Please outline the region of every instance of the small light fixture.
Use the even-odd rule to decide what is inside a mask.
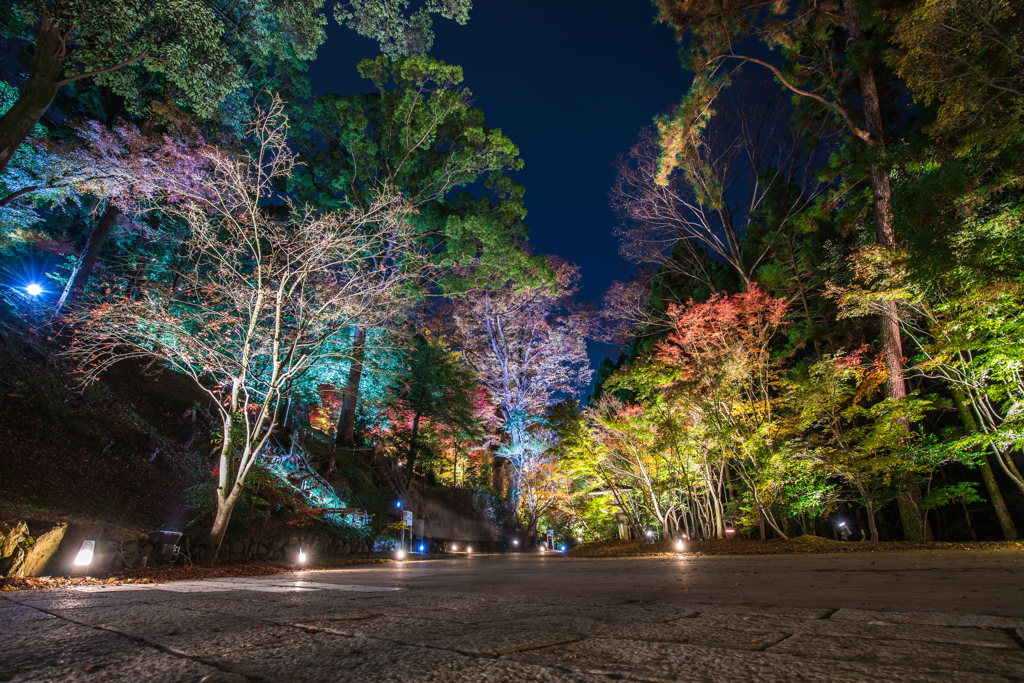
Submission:
[[[419,547],[419,551],[422,553],[425,552],[425,545],[423,544],[422,543]]]
[[[455,544],[454,543],[451,547],[451,549],[453,552],[457,551],[457,545]]]
[[[512,542],[512,545],[518,547],[519,543],[520,542],[516,539],[515,538]]]
[[[403,561],[405,558],[405,553],[403,550],[399,549],[396,554],[399,561]]]
[[[561,546],[560,547],[560,551],[564,552],[566,551],[566,547],[567,546],[563,545]]]
[[[682,539],[679,539],[676,545],[677,551],[682,552],[684,549],[684,544]]]
[[[402,502],[403,501],[399,500],[395,502],[395,507],[399,509],[402,507]]]
[[[36,297],[41,295],[43,291],[41,286],[36,283],[31,283],[24,288],[27,294],[33,297]]]
[[[95,548],[95,540],[84,540],[82,545],[74,561],[74,565],[79,566],[86,566],[91,564]]]
[[[472,548],[469,546],[467,546],[467,548],[466,552],[469,554],[473,553],[472,552]]]
[[[301,548],[299,549],[298,558],[298,562],[301,564],[305,563],[307,558],[305,553],[303,552]]]

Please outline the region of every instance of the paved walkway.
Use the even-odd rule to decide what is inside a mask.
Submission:
[[[0,681],[179,681],[212,683],[334,681],[748,681],[1024,681],[1024,552],[881,554],[830,556],[663,558],[627,560],[571,560],[563,557],[479,556],[263,577],[72,590],[5,593],[0,600]]]

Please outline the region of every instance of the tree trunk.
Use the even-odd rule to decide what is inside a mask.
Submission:
[[[884,127],[873,64],[869,59],[859,75],[861,100],[872,147],[875,155],[870,168],[872,196],[876,229],[876,241],[884,250],[893,251],[896,246],[892,217],[890,177],[885,162]],[[880,318],[881,342],[888,373],[887,381],[888,397],[901,400],[907,396],[902,362],[903,358],[899,312],[895,301],[886,301]],[[923,541],[930,535],[922,521],[920,506],[920,493],[908,472],[897,475],[900,491],[897,501],[906,538],[915,541]],[[848,30],[854,42],[862,45],[867,42],[855,0],[843,0]]]
[[[85,288],[97,261],[100,252],[111,232],[121,212],[118,208],[108,205],[101,217],[94,225],[83,248],[82,252],[54,309],[54,315],[59,315],[65,304],[70,300],[81,295]]]
[[[337,428],[335,444],[347,448],[354,448],[354,424],[357,404],[359,397],[359,389],[365,355],[365,348],[366,330],[360,326],[354,329],[351,366],[344,393],[341,412]]]
[[[980,454],[979,468],[991,502],[996,514],[1005,539],[1010,540],[1019,540],[1020,536],[1016,528],[1000,490],[990,463],[986,453],[983,450]],[[977,432],[977,424],[965,402],[965,396],[960,389],[953,387],[951,390],[957,410],[966,429],[970,432]]]
[[[44,13],[41,18],[28,84],[10,110],[0,118],[0,174],[5,170],[16,151],[49,108],[57,92],[65,57],[66,46],[59,30],[51,24],[49,16]]]
[[[414,415],[407,458],[406,487],[408,488],[412,481],[415,458],[416,441],[421,415],[418,411]]]
[[[215,519],[209,536],[206,542],[200,564],[204,566],[213,566],[216,560],[230,521],[232,511],[242,488],[236,484],[231,492],[226,498],[222,499],[218,496],[218,504]]]
[[[876,545],[879,543],[879,538],[875,515],[876,513],[873,505],[867,502],[867,516],[871,539],[870,542]]]

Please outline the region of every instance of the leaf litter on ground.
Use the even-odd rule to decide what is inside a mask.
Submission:
[[[872,543],[860,541],[837,541],[818,536],[804,535],[786,540],[776,539],[761,541],[742,539],[728,540],[714,539],[688,542],[685,552],[696,555],[768,555],[791,554],[832,554],[866,552],[884,552],[970,550],[1024,550],[1024,541],[996,542],[934,542],[924,543],[904,541]],[[585,543],[570,549],[567,554],[575,558],[635,557],[677,554],[675,541],[660,541],[652,543],[618,540]]]

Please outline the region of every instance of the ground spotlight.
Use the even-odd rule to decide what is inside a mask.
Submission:
[[[420,553],[425,552],[425,546],[424,544],[420,544],[419,549]]]
[[[472,548],[469,546],[467,546],[466,552],[469,554],[473,553],[472,552]]]
[[[563,545],[561,546],[560,547],[560,551],[564,552],[566,551],[566,547],[567,546]]]
[[[303,552],[301,548],[299,549],[298,558],[298,562],[301,564],[305,563],[307,558],[305,553]]]
[[[85,540],[75,558],[74,565],[79,566],[86,566],[90,564],[93,557],[95,546],[95,540]]]
[[[457,545],[453,544],[451,547],[451,549],[453,552],[457,551]]]
[[[676,545],[677,551],[682,552],[684,549],[684,544],[682,539],[679,539]]]
[[[405,553],[403,550],[399,549],[396,554],[396,556],[399,561],[403,561],[405,558]]]

